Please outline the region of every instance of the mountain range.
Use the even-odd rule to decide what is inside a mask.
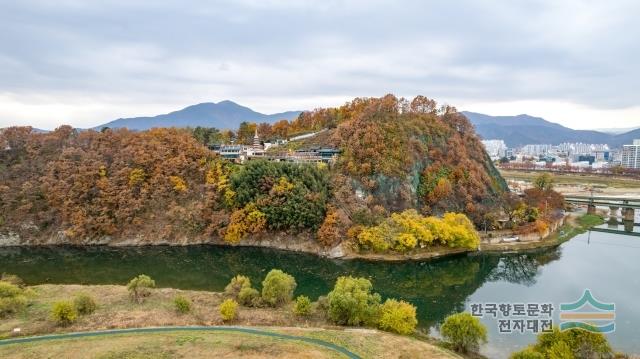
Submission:
[[[121,128],[125,127],[131,130],[145,130],[156,127],[214,127],[220,129],[237,129],[242,121],[261,123],[263,122],[272,123],[282,119],[291,120],[296,118],[302,111],[291,111],[273,114],[265,114],[254,111],[231,101],[226,100],[218,103],[209,102],[192,105],[180,110],[165,114],[149,117],[144,117],[122,118],[94,127],[94,129],[99,130],[105,127],[114,128]]]
[[[604,143],[613,148],[618,148],[622,145],[632,143],[633,139],[640,138],[640,129],[617,134],[588,130],[576,130],[536,117],[524,114],[513,116],[492,116],[474,112],[462,111],[475,127],[478,134],[484,139],[503,139],[508,147],[516,147],[528,144],[558,144],[564,142]],[[242,121],[259,123],[264,122],[271,123],[284,119],[291,120],[297,117],[302,111],[290,111],[273,114],[263,114],[231,101],[226,100],[216,103],[210,102],[193,105],[171,113],[147,117],[121,118],[93,128],[99,130],[105,127],[114,128],[126,127],[132,130],[144,130],[156,127],[215,127],[221,129],[237,129]]]
[[[620,134],[607,133],[590,130],[574,130],[556,123],[550,122],[539,117],[535,117],[524,114],[513,116],[492,116],[473,112],[463,111],[462,113],[470,120],[475,127],[478,134],[484,139],[503,139],[508,147],[516,147],[528,144],[557,144],[565,142],[577,142],[607,144],[612,148],[618,148],[625,144],[631,144],[633,139],[640,138],[640,128]]]

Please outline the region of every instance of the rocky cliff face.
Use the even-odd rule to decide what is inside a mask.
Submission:
[[[178,246],[208,244],[215,245],[231,245],[218,238],[200,236],[171,238],[171,240],[154,238],[140,234],[135,236],[123,238],[115,238],[108,236],[104,236],[92,238],[84,238],[80,241],[70,238],[60,231],[55,233],[45,235],[34,230],[28,235],[23,235],[13,232],[0,233],[0,247],[23,246],[83,245],[88,246],[118,246],[122,247],[133,246],[146,246],[159,245]],[[295,235],[283,233],[272,233],[268,235],[252,236],[233,246],[244,246],[272,248],[291,251],[309,253],[331,258],[345,257],[347,251],[339,244],[331,248],[326,248],[318,244],[309,233],[304,233]]]

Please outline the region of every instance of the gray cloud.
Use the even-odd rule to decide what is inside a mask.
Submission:
[[[464,102],[543,101],[564,101],[606,110],[638,106],[639,71],[636,64],[640,54],[635,36],[640,28],[634,16],[640,12],[640,2],[616,0],[615,4],[596,1],[464,1],[450,2],[402,1],[326,1],[310,2],[288,1],[116,1],[104,2],[76,1],[0,0],[0,98],[10,98],[28,109],[32,101],[63,104],[85,117],[65,120],[79,126],[97,124],[116,112],[125,117],[137,103],[149,110],[177,104],[188,105],[199,99],[249,101],[274,110],[294,108],[295,104],[307,105],[318,99],[338,99],[394,93],[409,96],[423,94],[438,99],[456,99]],[[14,123],[10,109],[0,113],[0,126]],[[88,103],[105,105],[101,110],[92,110]]]

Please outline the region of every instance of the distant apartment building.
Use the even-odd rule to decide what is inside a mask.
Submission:
[[[503,140],[493,139],[495,140],[483,140],[482,142],[488,155],[489,155],[491,159],[498,159],[506,156],[507,146]]]
[[[593,154],[599,151],[608,151],[609,149],[608,144],[593,144],[577,142],[575,143],[562,143],[558,146],[558,150],[565,153],[569,155],[584,155]]]
[[[521,151],[522,154],[532,156],[536,156],[545,155],[550,152],[554,149],[554,146],[550,144],[528,144],[524,146],[523,147]]]
[[[626,168],[636,169],[640,169],[640,139],[634,139],[633,144],[627,145],[623,145],[621,165]]]

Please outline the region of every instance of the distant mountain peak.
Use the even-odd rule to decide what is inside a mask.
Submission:
[[[484,139],[502,139],[510,147],[517,147],[529,144],[559,144],[565,142],[602,143],[607,144],[612,148],[619,148],[622,144],[630,143],[635,135],[636,139],[640,134],[640,130],[632,131],[617,135],[589,130],[575,130],[546,120],[542,118],[524,114],[513,116],[494,116],[466,111],[461,112],[469,119],[476,129],[477,134]]]
[[[237,129],[242,121],[260,123],[264,122],[271,123],[282,119],[291,120],[295,119],[303,111],[291,111],[273,114],[264,114],[253,110],[230,100],[224,100],[217,103],[211,102],[205,102],[188,106],[176,111],[155,116],[127,118],[121,118],[93,128],[98,130],[104,127],[115,128],[120,128],[124,127],[134,130],[144,130],[155,127],[215,127],[221,129]]]

